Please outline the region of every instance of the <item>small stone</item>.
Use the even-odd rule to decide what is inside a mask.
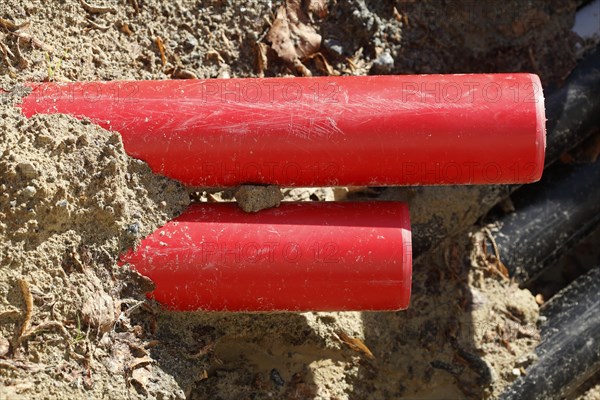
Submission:
[[[274,207],[278,207],[283,197],[281,191],[278,186],[272,185],[267,186],[247,185],[241,185],[234,193],[238,206],[246,212],[257,212],[261,210]]]
[[[37,177],[38,173],[33,164],[29,162],[22,162],[17,165],[17,171],[24,177],[28,179],[32,179]]]
[[[4,357],[8,352],[10,348],[10,344],[8,340],[5,338],[0,336],[0,357]]]
[[[127,233],[134,235],[137,235],[140,231],[141,227],[141,223],[136,221],[128,226],[127,231]]]
[[[375,73],[389,73],[394,66],[394,59],[388,51],[383,51],[373,62],[372,66],[371,71]]]
[[[56,203],[57,208],[58,207],[65,208],[68,206],[68,201],[64,199],[60,200]]]
[[[196,38],[195,37],[190,35],[184,40],[183,45],[184,50],[189,51],[193,50],[194,48],[198,46],[198,42]]]
[[[36,188],[32,186],[28,186],[24,188],[22,192],[25,197],[30,198],[34,196],[37,192]]]
[[[516,360],[516,365],[520,368],[526,367],[530,365],[534,362],[537,361],[538,357],[535,353],[527,353]]]
[[[286,383],[285,382],[281,376],[277,369],[273,368],[270,372],[270,377],[272,382],[277,386],[282,386]]]
[[[325,48],[338,55],[341,56],[343,55],[343,47],[341,43],[338,40],[330,38],[328,38],[323,41]]]
[[[512,372],[512,375],[516,376],[514,377],[519,377],[521,374],[521,372],[519,368],[513,368],[511,372]]]

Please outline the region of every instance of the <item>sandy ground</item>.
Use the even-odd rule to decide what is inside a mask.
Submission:
[[[152,283],[116,264],[117,255],[185,208],[190,198],[188,191],[175,182],[153,175],[146,165],[125,155],[119,134],[64,116],[37,116],[28,121],[13,106],[19,95],[18,90],[0,97],[0,393],[3,398],[78,399],[82,398],[231,399],[293,398],[298,399],[478,398],[495,396],[533,361],[530,355],[539,338],[536,326],[538,308],[530,292],[516,288],[503,274],[495,254],[490,254],[485,232],[475,229],[448,240],[414,265],[413,301],[408,311],[393,313],[211,314],[166,312],[143,296]],[[272,2],[109,0],[87,3],[69,0],[54,3],[8,0],[0,4],[0,85],[8,92],[22,81],[69,80],[201,78],[290,75],[453,72],[530,71],[540,73],[545,83],[560,82],[574,65],[570,30],[575,4],[561,1],[503,2],[484,8],[470,2],[450,4],[352,0],[288,2],[286,6]],[[464,187],[387,190],[387,198],[403,198],[424,206],[410,210],[414,221],[424,221],[435,206],[442,225],[457,224],[471,210]],[[377,192],[353,188],[283,189],[283,199],[311,201],[343,199],[356,192],[377,200]],[[356,351],[340,340],[339,332],[361,340],[373,355]],[[192,200],[206,200],[206,192],[190,190]],[[251,209],[261,202],[256,193],[248,195]],[[230,200],[232,193],[215,193],[212,198]]]

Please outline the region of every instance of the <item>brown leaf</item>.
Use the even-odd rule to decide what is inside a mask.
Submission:
[[[283,60],[289,63],[293,63],[297,58],[297,57],[293,43],[290,37],[290,30],[287,15],[286,6],[280,6],[276,12],[276,15],[271,27],[266,37],[271,42],[271,46],[278,56]]]
[[[185,69],[178,68],[174,68],[171,73],[171,77],[175,79],[197,79],[197,75],[193,72]]]
[[[128,369],[132,371],[150,364],[155,361],[151,358],[152,357],[146,356],[143,357],[134,359],[128,366]]]
[[[370,350],[364,343],[361,339],[349,337],[346,333],[342,331],[335,332],[342,342],[349,346],[353,350],[365,354],[366,357],[370,359],[376,359]]]
[[[131,36],[133,35],[133,32],[130,27],[127,23],[123,23],[120,27],[121,32],[125,33],[126,35]]]
[[[264,72],[268,66],[267,51],[268,49],[266,43],[258,42],[256,48],[257,54],[256,65],[257,75],[260,77],[264,77]]]
[[[297,37],[295,49],[297,57],[302,59],[303,58],[308,57],[318,51],[320,47],[322,38],[312,27],[300,23],[290,25],[292,34]]]
[[[327,60],[322,53],[319,52],[309,57],[309,58],[314,60],[316,65],[319,70],[323,72],[329,76],[338,76],[341,74],[333,68],[328,62]]]
[[[141,369],[136,369],[132,371],[131,378],[129,378],[129,384],[133,386],[138,393],[139,394],[146,396],[148,395],[148,390],[147,392],[146,386],[150,378],[151,372],[144,368],[139,368]]]
[[[100,292],[91,297],[87,298],[81,310],[82,320],[85,324],[96,329],[102,333],[106,332],[111,329],[116,319],[114,302],[110,296],[104,292]]]
[[[312,27],[301,22],[298,15],[299,11],[299,1],[289,1],[286,6],[280,6],[276,13],[275,19],[272,24],[271,28],[267,34],[266,39],[271,42],[271,47],[280,58],[287,63],[292,65],[299,74],[306,76],[312,75],[308,69],[302,64],[300,60],[307,58],[319,51],[321,41],[321,37]]]
[[[0,26],[10,31],[14,31],[18,29],[18,26],[12,22],[3,18],[0,17]]]
[[[320,18],[325,18],[328,14],[328,0],[309,0],[307,5],[306,8],[309,13],[312,13],[316,15]]]

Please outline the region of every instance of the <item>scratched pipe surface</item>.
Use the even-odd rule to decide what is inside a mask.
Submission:
[[[364,76],[214,80],[46,83],[30,85],[33,89],[20,106],[27,117],[40,113],[63,113],[90,120],[104,127],[121,133],[126,151],[132,156],[146,161],[154,171],[192,186],[223,187],[246,183],[275,184],[286,186],[480,184],[533,182],[540,178],[544,165],[545,131],[544,101],[539,77],[531,74],[472,74],[466,75]]]
[[[151,296],[168,308],[175,310],[238,311],[325,311],[398,310],[408,308],[412,273],[410,226],[407,205],[396,202],[313,202],[283,203],[279,207],[252,214],[243,212],[233,203],[197,204],[143,240],[137,249],[122,256],[121,260],[154,281],[155,289]]]

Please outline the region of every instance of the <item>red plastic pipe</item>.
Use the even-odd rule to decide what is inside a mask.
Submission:
[[[21,107],[26,116],[42,113],[63,113],[90,120],[104,127],[121,133],[126,151],[132,156],[146,161],[155,172],[194,186],[222,187],[248,183],[277,184],[284,186],[467,184],[524,183],[538,180],[542,174],[545,145],[545,119],[542,89],[538,76],[530,74],[478,74],[470,75],[366,76],[173,81],[89,82],[31,84],[33,92],[24,98]]]
[[[149,295],[168,308],[175,310],[240,311],[336,311],[359,310],[397,310],[407,308],[409,303],[412,271],[411,234],[408,211],[406,204],[394,202],[360,203],[307,202],[303,203],[282,203],[279,208],[267,209],[255,214],[244,213],[234,203],[197,204],[143,240],[138,248],[123,255],[120,260],[155,281],[155,290]]]

